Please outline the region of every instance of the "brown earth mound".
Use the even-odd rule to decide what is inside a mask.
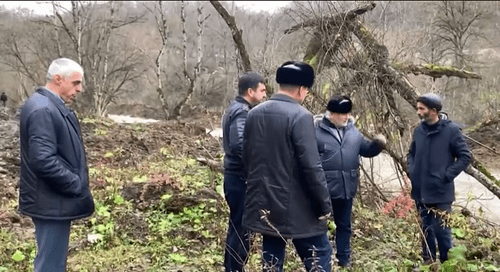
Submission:
[[[220,140],[207,133],[207,131],[213,130],[215,125],[220,123],[219,113],[201,111],[197,114],[192,113],[187,118],[142,125],[132,124],[117,124],[108,119],[99,121],[90,119],[80,118],[83,137],[86,150],[89,167],[104,163],[108,166],[132,166],[151,156],[157,156],[161,148],[165,148],[176,155],[183,156],[189,156],[199,158],[201,162],[208,161],[216,161],[220,163],[220,155],[222,151]],[[23,221],[15,211],[7,211],[4,207],[12,200],[17,201],[20,157],[19,152],[19,123],[13,114],[9,117],[0,119],[0,226],[13,223],[19,223],[23,226]],[[89,180],[93,186],[99,186],[99,182],[95,180]],[[179,204],[186,202],[193,201],[182,199]],[[107,153],[114,155],[103,156]]]
[[[474,157],[479,161],[485,164],[490,170],[494,171],[500,171],[500,149],[496,147],[500,144],[500,122],[499,118],[496,118],[485,122],[477,128],[472,132],[466,133],[467,139],[471,147]]]

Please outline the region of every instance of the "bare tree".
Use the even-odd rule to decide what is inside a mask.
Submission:
[[[67,12],[60,6],[54,5],[55,17],[59,19],[57,25],[50,20],[44,22],[63,31],[71,39],[73,46],[73,53],[85,70],[85,95],[93,104],[92,110],[98,116],[104,116],[107,112],[107,108],[118,96],[126,91],[126,86],[141,76],[142,71],[139,67],[141,62],[140,53],[135,49],[123,46],[119,49],[114,45],[126,40],[119,35],[120,28],[139,22],[142,16],[128,16],[124,19],[117,15],[122,5],[112,1],[108,3],[85,3],[73,0],[71,12]]]
[[[163,6],[164,1],[157,1],[153,9],[146,7],[154,16],[156,23],[157,28],[160,35],[161,41],[161,46],[155,59],[155,71],[157,82],[157,88],[156,88],[161,104],[162,109],[165,115],[165,119],[169,119],[169,107],[164,94],[162,78],[164,76],[162,66],[163,68],[163,59],[168,43],[168,28],[166,11]]]
[[[203,4],[198,1],[197,6],[197,58],[193,73],[191,76],[188,70],[188,61],[187,54],[188,56],[187,43],[186,21],[185,8],[185,1],[181,1],[181,15],[183,38],[183,58],[184,62],[183,70],[183,74],[189,84],[188,91],[184,98],[178,103],[174,109],[172,118],[176,117],[181,115],[183,109],[190,100],[194,92],[196,85],[196,81],[200,73],[200,69],[202,62],[203,54],[203,50],[202,37],[204,29],[204,24],[209,15],[208,15],[204,19],[203,14]]]
[[[441,43],[443,49],[445,54],[452,54],[455,60],[454,65],[460,69],[461,69],[468,65],[470,61],[470,56],[464,52],[467,45],[471,40],[471,38],[480,38],[484,36],[475,28],[482,15],[482,13],[478,11],[476,7],[477,3],[470,1],[442,1],[436,4],[438,12],[434,24],[435,28],[434,35],[437,41]]]

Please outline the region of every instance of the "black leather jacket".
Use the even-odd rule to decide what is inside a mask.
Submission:
[[[278,236],[277,230],[284,238],[304,238],[324,234],[327,230],[326,223],[317,218],[331,212],[331,204],[324,173],[322,169],[316,142],[312,115],[298,103],[289,96],[282,94],[275,94],[267,101],[250,110],[247,119],[244,136],[243,149],[243,159],[248,169],[247,187],[245,198],[245,208],[243,218],[243,226],[252,231],[267,235]],[[262,218],[263,211],[269,211],[267,215]]]
[[[242,159],[243,133],[248,112],[252,107],[250,103],[245,100],[242,96],[237,96],[231,103],[224,114],[222,123],[223,133],[223,146],[225,154],[224,159],[224,169],[225,173],[228,173],[246,176]]]

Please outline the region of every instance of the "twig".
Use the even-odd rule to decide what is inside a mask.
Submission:
[[[496,152],[493,148],[491,148],[472,138],[471,137],[464,134],[465,137],[470,140],[477,144],[478,144],[486,148],[494,153],[498,155],[500,155],[500,154]]]

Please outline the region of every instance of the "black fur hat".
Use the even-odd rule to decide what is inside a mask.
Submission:
[[[314,76],[314,71],[313,67],[308,64],[303,62],[287,61],[278,68],[276,75],[276,80],[278,84],[300,86],[304,86],[308,88],[311,88],[314,82],[315,74]]]
[[[327,105],[327,110],[333,113],[348,113],[351,111],[352,107],[352,103],[351,99],[347,96],[343,95],[334,95],[329,101]]]

